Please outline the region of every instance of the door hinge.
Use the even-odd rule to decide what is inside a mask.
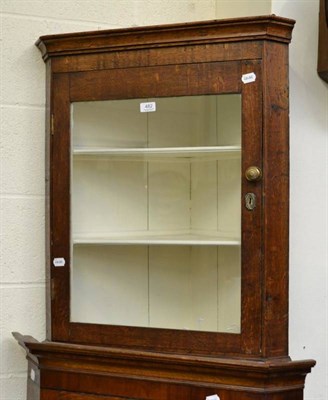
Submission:
[[[55,298],[55,280],[53,277],[51,280],[51,289],[50,287],[51,293],[51,300],[53,301]]]
[[[55,115],[51,114],[50,123],[50,131],[51,135],[54,135],[54,116]]]

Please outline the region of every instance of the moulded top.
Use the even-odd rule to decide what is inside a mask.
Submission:
[[[127,50],[202,44],[212,43],[233,42],[252,40],[268,40],[289,43],[291,39],[291,34],[295,21],[291,19],[271,15],[265,16],[248,17],[194,22],[115,29],[41,36],[35,44],[40,50],[45,61],[50,57]]]

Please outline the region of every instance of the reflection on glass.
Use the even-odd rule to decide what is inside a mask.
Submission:
[[[240,205],[241,189],[241,95],[223,95],[72,103],[72,213],[71,222],[72,248],[71,321],[79,322],[239,333],[241,301],[240,233],[241,215]],[[140,103],[156,103],[156,112],[140,112]]]

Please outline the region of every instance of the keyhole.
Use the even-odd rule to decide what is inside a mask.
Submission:
[[[255,208],[256,204],[256,197],[254,193],[247,193],[245,197],[245,205],[248,210],[253,210]]]

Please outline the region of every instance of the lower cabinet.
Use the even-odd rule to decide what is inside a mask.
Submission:
[[[223,400],[303,400],[304,378],[314,365],[314,360],[292,361],[288,358],[253,360],[154,353],[118,348],[47,342],[40,343],[29,337],[14,334],[26,351],[29,364],[28,373],[28,393],[27,400]]]
[[[41,394],[40,400],[138,400],[141,398],[123,397],[103,396],[81,393],[76,393],[52,390],[44,390]],[[251,395],[239,393],[231,394],[224,394],[223,391],[218,398],[221,400],[253,400],[265,398],[267,400],[296,400],[303,399],[303,395],[302,390],[295,390],[285,394],[278,394],[266,395],[266,397],[261,397],[264,395]],[[192,400],[207,399],[206,391],[202,390],[198,390],[196,391],[190,391],[190,394],[183,395],[180,393],[172,394],[172,397],[161,397],[151,398],[154,400],[161,399],[180,400]],[[210,394],[208,398],[212,399]],[[213,400],[217,399],[215,396]]]

